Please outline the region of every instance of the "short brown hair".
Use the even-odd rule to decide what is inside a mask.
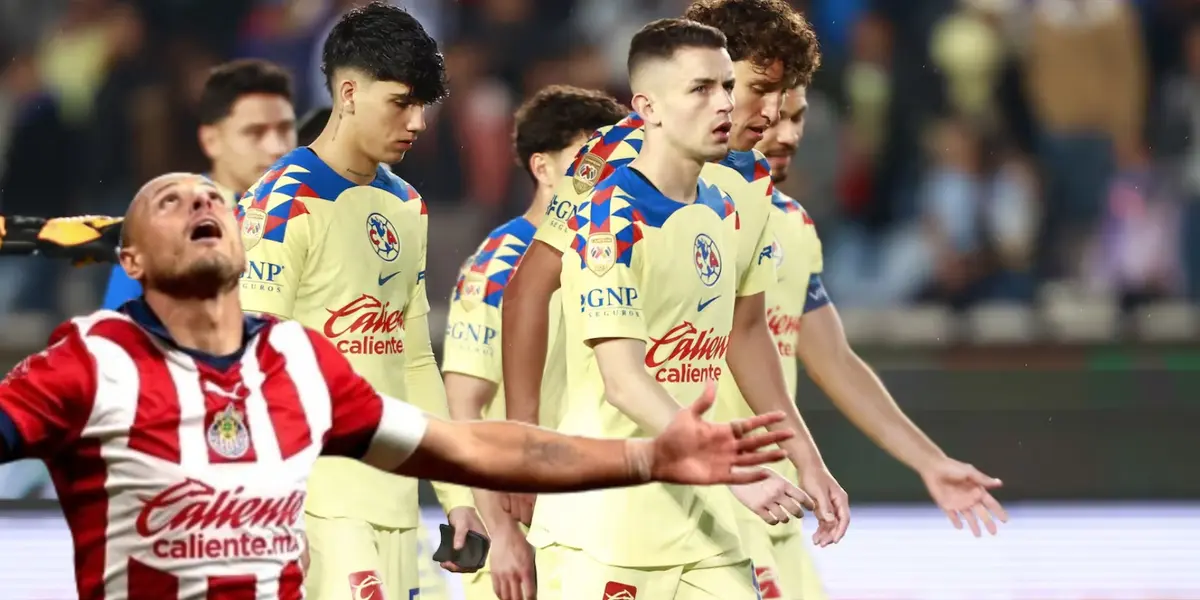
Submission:
[[[243,59],[222,64],[212,69],[205,83],[199,104],[199,122],[204,125],[213,125],[230,115],[235,103],[243,96],[251,94],[262,94],[280,96],[292,102],[292,89],[291,78],[287,71],[267,61],[252,59]]]
[[[514,150],[518,164],[530,175],[529,159],[533,154],[554,152],[566,149],[582,134],[589,134],[602,127],[614,124],[627,115],[629,110],[612,97],[602,92],[563,85],[554,85],[542,89],[523,103],[516,113],[513,135]]]
[[[679,50],[685,48],[704,48],[723,49],[726,45],[726,36],[716,28],[689,19],[669,18],[650,22],[635,34],[630,43],[627,65],[630,76],[644,61],[669,59]]]
[[[784,84],[787,89],[800,85],[809,85],[815,72],[820,65],[819,43],[811,25],[800,13],[783,0],[696,0],[685,13],[685,18],[714,27],[724,33],[727,39],[726,47],[734,61],[749,61],[757,67],[766,68],[778,60],[782,62],[784,69]]]

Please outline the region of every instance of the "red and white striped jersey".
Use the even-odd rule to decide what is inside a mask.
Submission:
[[[378,395],[324,337],[295,323],[247,318],[245,348],[233,357],[211,357],[176,347],[147,306],[136,302],[125,312],[103,311],[65,323],[52,335],[50,348],[23,361],[0,384],[0,408],[16,426],[21,456],[42,458],[49,466],[74,542],[77,585],[80,600],[289,600],[302,598],[303,506],[307,479],[318,455],[353,456],[381,469],[394,470],[412,453],[427,429],[427,418],[411,405]]]

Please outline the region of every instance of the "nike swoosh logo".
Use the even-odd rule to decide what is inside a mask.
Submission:
[[[402,271],[398,271],[396,272],[385,276],[381,273],[379,276],[378,283],[381,286],[385,285],[389,281]]]
[[[717,296],[710,299],[706,300],[699,301],[697,307],[698,312],[705,310],[708,306],[721,297]]]

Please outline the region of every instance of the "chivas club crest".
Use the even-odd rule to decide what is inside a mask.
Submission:
[[[614,267],[616,260],[616,250],[615,237],[608,233],[593,233],[587,239],[586,245],[585,262],[586,267],[598,276],[602,276]]]
[[[251,249],[263,238],[267,216],[266,212],[257,208],[248,208],[242,218],[241,227],[241,233],[244,245],[247,250]]]
[[[701,281],[706,286],[710,287],[716,284],[721,274],[722,264],[720,253],[716,244],[712,238],[706,234],[701,233],[695,238],[694,253],[694,263]]]
[[[246,454],[250,446],[250,438],[248,429],[245,423],[245,417],[243,413],[237,410],[233,403],[229,403],[224,410],[216,415],[207,432],[207,440],[210,447],[216,454],[227,459],[239,459]]]
[[[483,273],[475,272],[469,272],[465,275],[460,293],[460,301],[463,307],[469,311],[482,304],[486,294],[487,282],[487,278]]]
[[[587,192],[593,188],[599,180],[606,161],[595,154],[589,152],[584,155],[573,176],[572,184],[576,193],[582,194]]]

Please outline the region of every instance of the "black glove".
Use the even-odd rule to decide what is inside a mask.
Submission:
[[[11,216],[0,216],[0,255],[36,255],[69,259],[76,265],[95,263],[114,263],[117,259],[116,251],[119,246],[123,217],[83,216],[47,219],[39,217]]]

